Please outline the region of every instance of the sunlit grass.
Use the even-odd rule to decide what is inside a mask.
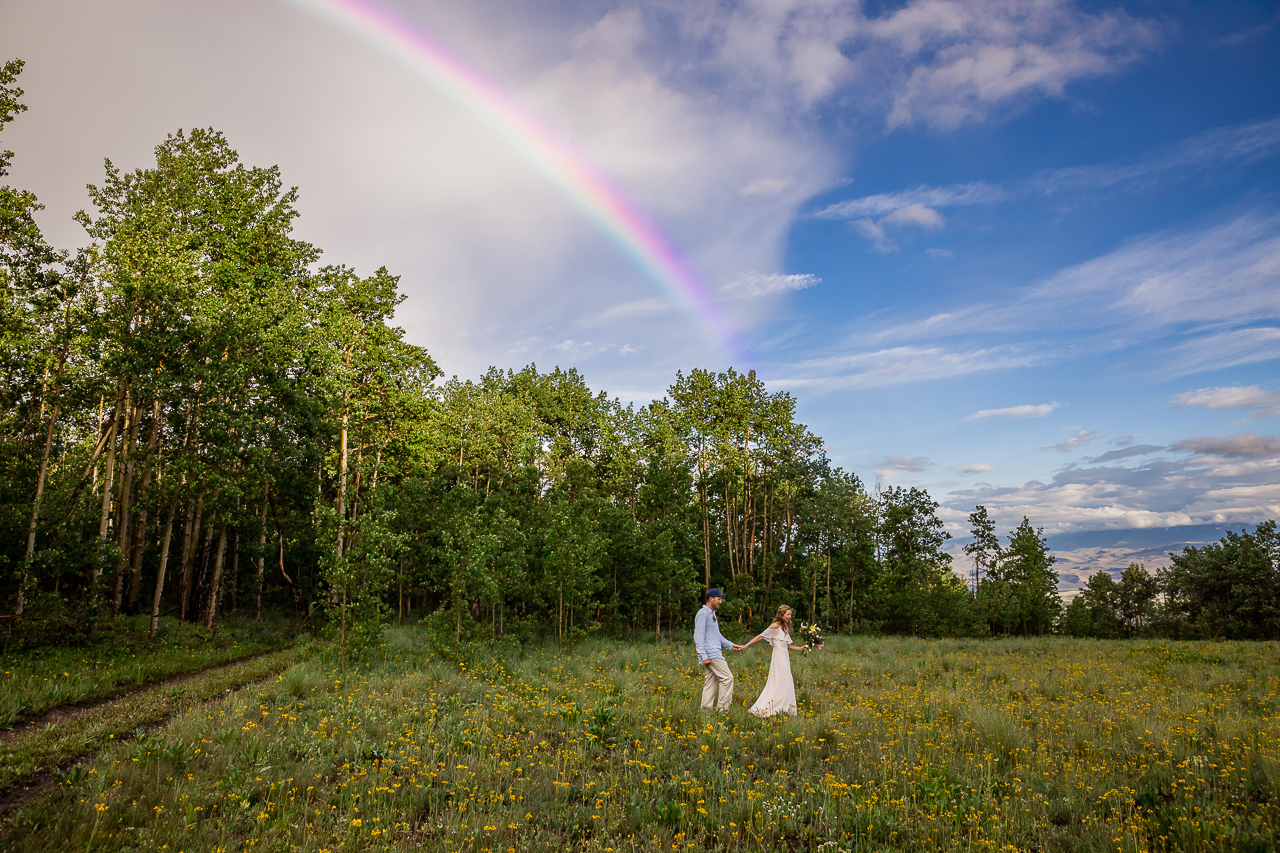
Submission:
[[[688,645],[627,645],[600,640],[562,653],[550,648],[507,660],[440,661],[412,629],[393,631],[382,663],[347,675],[316,660],[292,668],[264,689],[238,694],[138,741],[117,746],[61,782],[58,790],[7,819],[3,841],[14,850],[104,849],[171,850],[766,850],[1235,850],[1272,848],[1277,817],[1277,644],[1071,641],[937,641],[831,638],[825,652],[794,660],[800,715],[759,721],[744,711],[765,681],[768,654],[732,656],[738,682],[734,709],[722,716],[698,711],[701,676]]]

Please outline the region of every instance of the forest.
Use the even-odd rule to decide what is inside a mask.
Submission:
[[[1209,548],[1189,549],[1156,576],[1135,565],[1116,582],[1104,571],[1064,609],[1046,540],[1027,518],[1002,541],[983,506],[972,513],[971,566],[953,566],[937,503],[922,489],[872,486],[832,464],[786,392],[771,392],[754,372],[691,370],[675,374],[663,400],[624,406],[571,369],[493,369],[478,379],[445,378],[427,350],[408,341],[393,317],[403,297],[395,274],[323,264],[321,249],[293,237],[298,196],[275,168],[246,165],[216,129],[172,133],[155,148],[154,165],[128,172],[106,161],[102,180],[88,188],[90,208],[76,215],[88,239],[75,252],[49,246],[36,223],[39,199],[25,190],[0,186],[0,629],[7,644],[32,645],[81,639],[117,616],[148,616],[152,635],[170,618],[214,628],[223,613],[285,612],[331,635],[344,653],[373,644],[386,622],[426,618],[443,637],[575,640],[597,631],[634,636],[684,630],[707,586],[727,590],[722,615],[754,622],[784,601],[831,631],[932,636],[1067,633],[1082,636],[1167,636],[1280,637],[1280,551],[1273,521]],[[15,59],[0,70],[0,130],[24,110]],[[0,178],[14,154],[0,154]]]

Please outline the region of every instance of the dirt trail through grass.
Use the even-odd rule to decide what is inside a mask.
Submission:
[[[223,669],[253,660],[281,650],[273,649],[225,662],[212,665],[199,670],[180,673],[168,678],[150,682],[130,690],[105,697],[63,704],[34,715],[19,718],[10,729],[0,731],[0,750],[19,739],[31,730],[63,722],[105,706],[118,705],[140,694],[159,688],[170,688]]]
[[[91,702],[61,706],[20,724],[15,730],[0,735],[0,812],[10,811],[36,792],[50,786],[59,772],[72,762],[89,755],[103,745],[161,725],[172,715],[221,697],[245,685],[276,675],[302,658],[302,648],[293,646],[170,678],[125,695]]]

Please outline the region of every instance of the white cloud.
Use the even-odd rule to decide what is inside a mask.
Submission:
[[[821,279],[811,274],[771,274],[752,272],[738,280],[721,288],[721,292],[730,298],[754,298],[781,294],[810,288],[820,283]]]
[[[1246,409],[1252,411],[1251,418],[1262,419],[1280,415],[1280,393],[1262,390],[1257,385],[1244,387],[1234,386],[1202,388],[1197,390],[1176,395],[1170,399],[1171,406],[1180,407],[1198,407],[1214,410]]]
[[[1122,11],[1089,15],[1066,3],[1005,0],[984,3],[940,0],[913,3],[872,25],[878,37],[895,43],[904,56],[930,56],[931,62],[912,69],[906,83],[894,93],[888,124],[892,127],[922,121],[941,131],[987,117],[997,106],[1032,94],[1059,96],[1070,81],[1110,73],[1156,45],[1160,37],[1154,26],[1135,20]]]
[[[1104,437],[1088,430],[1080,430],[1076,436],[1060,444],[1042,445],[1041,450],[1054,450],[1064,453],[1069,453],[1081,447],[1091,444]]]
[[[968,420],[992,418],[1028,418],[1043,417],[1053,412],[1061,403],[1055,402],[1040,404],[1027,404],[1005,408],[981,410],[969,416]]]
[[[953,258],[954,254],[948,250],[940,248],[928,248],[925,253],[931,257],[940,258]]]
[[[962,466],[962,473],[969,475],[984,473],[997,470],[996,466],[985,463],[975,463]]]

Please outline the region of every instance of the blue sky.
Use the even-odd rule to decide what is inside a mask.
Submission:
[[[928,487],[958,535],[975,503],[986,503],[1006,531],[1024,516],[1061,539],[1061,567],[1075,577],[1140,558],[1153,566],[1168,548],[1280,514],[1280,6],[1273,2],[1096,3],[941,0],[858,4],[830,0],[724,3],[387,0],[385,6],[447,45],[573,142],[657,221],[725,304],[769,386],[796,394],[801,417],[826,440],[833,460],[868,482]],[[490,132],[388,57],[292,3],[0,2],[0,55],[25,58],[28,111],[4,132],[17,155],[11,181],[40,195],[46,233],[62,247],[85,242],[70,214],[87,203],[83,185],[101,179],[103,156],[126,168],[146,164],[151,148],[177,127],[218,126],[251,164],[277,164],[302,193],[300,234],[364,273],[386,263],[409,296],[399,319],[450,373],[474,377],[489,365],[578,366],[593,385],[639,403],[661,394],[678,369],[727,367],[731,360],[702,326],[663,297],[617,246]]]

